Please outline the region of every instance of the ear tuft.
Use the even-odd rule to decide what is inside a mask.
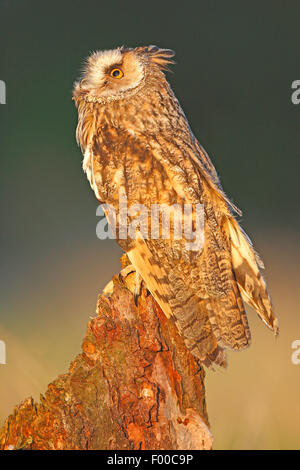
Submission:
[[[150,46],[143,47],[139,47],[135,50],[139,53],[143,53],[148,55],[151,62],[152,62],[158,65],[160,69],[166,71],[170,71],[168,67],[168,64],[172,64],[176,63],[171,59],[176,55],[174,51],[169,49],[165,49],[159,48],[160,47],[154,45],[150,45]]]

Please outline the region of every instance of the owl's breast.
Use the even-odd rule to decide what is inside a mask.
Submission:
[[[152,204],[166,204],[171,205],[179,202],[178,194],[166,168],[155,156],[147,138],[136,134],[134,130],[126,130],[106,127],[101,129],[86,148],[82,165],[92,188],[99,200],[115,205],[118,201],[120,191],[126,194],[127,199],[133,204],[143,204],[148,207]]]

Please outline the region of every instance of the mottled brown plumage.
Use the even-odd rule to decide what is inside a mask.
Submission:
[[[250,333],[244,307],[243,300],[253,307],[268,326],[277,334],[278,325],[265,284],[259,270],[262,264],[256,255],[249,240],[233,216],[234,212],[240,213],[223,192],[216,172],[208,156],[192,133],[186,118],[163,73],[174,55],[172,51],[151,46],[132,49],[121,48],[92,54],[88,60],[81,80],[74,85],[74,98],[78,111],[77,140],[84,154],[83,167],[99,201],[115,206],[117,213],[120,189],[125,193],[129,204],[142,204],[150,210],[153,204],[179,205],[200,203],[204,205],[204,248],[197,251],[187,250],[185,237],[176,241],[172,229],[170,239],[144,238],[139,231],[136,239],[118,239],[119,244],[126,252],[131,262],[166,315],[174,320],[188,347],[200,360],[207,364],[214,362],[221,365],[226,363],[224,349],[240,350],[250,344]]]

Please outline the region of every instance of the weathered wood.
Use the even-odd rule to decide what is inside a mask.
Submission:
[[[186,348],[172,321],[167,320],[157,304],[144,288],[136,307],[133,296],[133,274],[121,282],[117,276],[113,279],[113,293],[99,295],[97,307],[97,316],[89,322],[82,346],[82,353],[75,358],[66,374],[60,376],[48,386],[45,396],[41,396],[41,402],[36,404],[31,397],[15,408],[13,414],[8,417],[0,433],[0,449],[128,449],[211,449],[212,437],[209,429],[205,403],[204,370]]]

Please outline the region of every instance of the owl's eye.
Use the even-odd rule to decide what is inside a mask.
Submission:
[[[118,79],[123,77],[124,74],[121,69],[117,68],[115,68],[111,70],[110,75],[114,78],[118,78]]]

